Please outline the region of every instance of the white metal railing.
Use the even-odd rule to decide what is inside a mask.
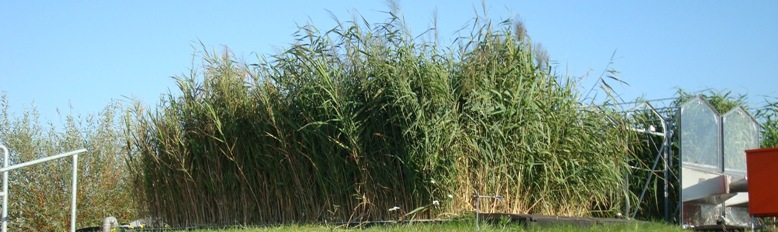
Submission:
[[[8,212],[8,174],[9,171],[37,164],[57,159],[64,158],[69,156],[73,156],[72,169],[72,187],[71,210],[71,218],[70,231],[75,232],[76,228],[76,218],[77,186],[77,175],[78,165],[77,167],[78,154],[86,151],[86,149],[81,149],[69,152],[51,156],[13,165],[10,165],[9,158],[9,150],[4,146],[0,145],[0,148],[3,152],[3,166],[0,170],[2,173],[2,192],[0,192],[0,196],[2,196],[2,232],[7,232]]]

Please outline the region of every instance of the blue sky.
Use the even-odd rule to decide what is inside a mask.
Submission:
[[[96,113],[113,100],[139,99],[149,106],[157,105],[160,95],[175,90],[175,82],[169,77],[188,72],[200,40],[210,49],[220,51],[226,46],[247,62],[256,61],[255,56],[273,54],[289,45],[298,26],[309,22],[323,30],[335,26],[328,9],[342,21],[351,19],[351,13],[358,13],[371,22],[384,22],[388,8],[384,1],[172,1],[99,1],[0,1],[0,91],[7,94],[11,113],[18,115],[33,105],[39,110],[43,121],[62,122],[55,112],[78,114]],[[729,90],[736,94],[748,94],[751,106],[761,106],[766,95],[778,98],[778,1],[505,1],[489,0],[485,3],[489,18],[495,21],[517,17],[523,20],[534,42],[539,42],[547,49],[559,72],[584,78],[583,88],[588,90],[616,53],[612,67],[620,71],[619,77],[630,84],[613,86],[626,100],[642,96],[648,99],[672,97],[677,87],[692,91],[708,89]],[[421,33],[430,27],[435,10],[438,16],[438,28],[442,44],[449,44],[456,31],[475,17],[474,8],[481,12],[481,0],[471,1],[400,1],[401,12],[414,34]]]

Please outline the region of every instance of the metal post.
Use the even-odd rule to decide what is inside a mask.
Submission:
[[[662,156],[662,152],[665,148],[665,144],[664,143],[658,151],[658,153],[650,170],[652,172],[648,176],[645,182],[640,195],[637,201],[639,205],[643,200],[648,188],[648,187],[656,172],[656,169]],[[637,208],[636,210],[632,212],[632,214],[631,218],[635,218],[638,212]]]
[[[74,154],[72,160],[72,188],[71,211],[71,232],[75,232],[76,230],[76,218],[77,196],[77,188],[78,158],[78,154]]]
[[[476,208],[475,212],[476,218],[475,224],[476,222],[476,232],[479,231],[479,217],[480,199],[480,193],[479,195],[476,191]]]
[[[684,126],[682,122],[683,118],[682,111],[682,107],[677,107],[675,110],[676,119],[674,121],[678,124],[672,124],[676,129],[678,131],[677,136],[673,130],[673,136],[676,137],[676,141],[679,141],[678,146],[678,151],[677,155],[679,158],[678,169],[677,180],[679,180],[678,184],[680,185],[683,179],[683,170],[684,148],[682,141],[684,136],[683,128]],[[683,190],[682,186],[678,188],[678,195],[676,196],[677,204],[676,213],[675,218],[682,227],[686,227],[685,222],[683,217],[684,213],[683,201],[682,198],[684,190]]]
[[[751,215],[751,231],[756,231],[756,219],[754,215]]]
[[[3,183],[2,190],[2,232],[6,232],[7,230],[8,212],[7,207],[8,209],[8,193],[9,195],[8,188],[8,173],[9,172],[5,171],[1,174],[3,175],[2,179]],[[0,149],[2,149],[4,154],[3,155],[3,168],[7,168],[9,165],[9,152],[5,146],[0,145]]]
[[[669,164],[670,160],[669,153],[669,138],[670,137],[666,136],[662,139],[664,144],[668,144],[668,146],[663,146],[664,150],[662,151],[664,164],[664,192],[664,220],[666,223],[670,223],[669,204],[669,185],[670,169]],[[665,133],[668,133],[668,123],[662,119]]]

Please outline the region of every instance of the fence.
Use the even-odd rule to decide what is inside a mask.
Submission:
[[[77,196],[77,177],[78,165],[77,167],[78,154],[86,151],[86,149],[82,149],[56,155],[38,159],[14,165],[10,165],[9,158],[9,150],[4,146],[0,145],[0,148],[3,152],[3,166],[0,170],[2,173],[2,192],[0,192],[0,196],[2,196],[2,232],[7,232],[8,212],[8,172],[17,169],[45,162],[70,156],[73,158],[72,166],[72,187],[71,210],[71,216],[70,231],[75,232],[76,228],[76,216],[77,208],[76,210]]]

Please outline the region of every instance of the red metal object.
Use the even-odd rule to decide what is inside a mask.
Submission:
[[[762,217],[774,217],[778,216],[778,148],[766,148],[762,149],[746,150],[747,171],[749,203],[749,214]]]

